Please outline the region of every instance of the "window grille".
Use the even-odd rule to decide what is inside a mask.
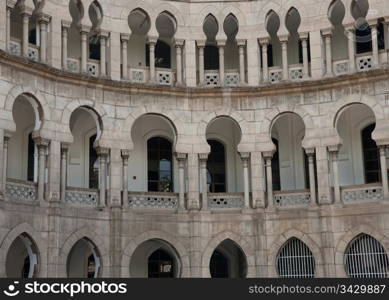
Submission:
[[[278,273],[281,278],[313,278],[315,271],[315,260],[313,255],[311,251],[306,244],[297,238],[293,237],[286,242],[283,246],[279,252],[277,256],[277,260],[276,264]]]
[[[361,234],[354,239],[349,245],[345,255],[345,268],[349,277],[356,278],[378,278],[387,277],[388,269],[388,256],[383,246],[374,238],[366,234]]]

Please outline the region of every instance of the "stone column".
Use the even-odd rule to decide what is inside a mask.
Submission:
[[[1,191],[5,193],[6,188],[7,174],[8,156],[8,145],[10,137],[6,134],[4,134],[3,151],[3,166],[2,180]]]
[[[203,85],[205,84],[205,80],[204,59],[204,55],[205,41],[201,40],[202,41],[196,41],[198,49],[198,54],[199,76],[199,85]]]
[[[6,43],[6,48],[9,52],[9,45],[11,38],[11,15],[12,7],[11,7],[7,5],[6,10]]]
[[[309,148],[311,149],[305,149],[305,151],[308,157],[309,171],[309,184],[311,200],[311,205],[317,205],[316,194],[316,186],[315,167],[314,163],[315,155],[315,149],[313,148]]]
[[[185,166],[187,158],[187,154],[185,153],[176,153],[176,157],[178,162],[179,180],[179,210],[185,210]]]
[[[331,155],[332,170],[332,174],[334,190],[334,203],[339,204],[341,203],[341,196],[339,180],[338,160],[338,153],[339,149],[338,145],[334,146],[329,146],[328,149]]]
[[[207,175],[207,165],[208,153],[201,153],[203,154],[199,154],[200,166],[200,177],[201,182],[200,186],[202,198],[202,210],[207,210],[208,208],[208,194]]]
[[[63,70],[67,70],[67,66],[68,50],[68,34],[71,23],[64,21],[62,21],[62,51],[61,55],[62,63],[62,68]]]
[[[261,38],[259,41],[261,46],[262,62],[262,66],[263,82],[266,83],[269,81],[268,61],[268,56],[267,52],[268,50],[269,38]]]
[[[107,178],[107,158],[109,154],[109,148],[98,147],[97,146],[96,151],[99,157],[99,199],[98,208],[102,208],[106,206],[106,198]]]
[[[346,31],[347,29],[348,46],[349,66],[349,72],[352,73],[356,71],[355,60],[355,30],[352,24],[348,26],[345,26]]]
[[[379,65],[379,58],[378,39],[377,24],[377,20],[372,20],[374,21],[369,22],[369,25],[371,30],[372,46],[373,61],[373,65],[376,69]]]
[[[386,152],[386,147],[385,145],[379,147],[380,159],[381,172],[382,182],[382,186],[383,190],[384,200],[389,200],[389,193],[388,178],[387,171]]]
[[[183,83],[183,76],[182,55],[182,51],[184,43],[184,40],[175,39],[176,57],[176,85],[181,86]]]
[[[272,151],[268,151],[263,153],[263,156],[265,160],[266,173],[267,193],[267,207],[269,208],[273,208],[274,206],[273,193],[272,173],[272,159],[273,153]]]
[[[38,16],[38,20],[40,28],[40,60],[43,64],[47,62],[47,27],[50,21],[51,17],[48,15],[42,13]]]
[[[199,185],[200,187],[199,180],[199,155],[196,153],[188,153],[187,165],[188,169],[188,193],[187,206],[188,210],[199,210],[200,208],[199,193]]]
[[[38,186],[37,197],[39,201],[41,201],[45,200],[44,198],[45,192],[44,194],[45,188],[46,158],[46,154],[47,148],[49,144],[49,140],[42,138],[38,137],[33,139],[38,148]]]
[[[122,79],[126,80],[130,79],[128,77],[128,43],[130,36],[129,34],[121,34],[121,52],[122,62],[121,75]]]
[[[322,33],[325,41],[325,45],[326,63],[326,76],[329,77],[333,76],[333,72],[332,51],[331,38],[332,40],[332,29],[330,28],[322,31]]]
[[[265,180],[265,175],[263,159],[261,152],[255,151],[256,152],[251,152],[250,157],[250,169],[251,181],[252,202],[252,206],[254,209],[259,208],[265,208],[265,202],[266,204],[265,195],[265,191],[266,187]]]
[[[287,80],[289,79],[289,75],[288,58],[288,53],[287,49],[288,43],[288,36],[286,35],[282,36],[280,36],[280,40],[282,49],[282,62],[283,76],[283,80]]]
[[[254,37],[247,39],[246,51],[247,57],[246,62],[247,60],[247,75],[246,79],[249,86],[258,86],[261,76],[260,61],[259,46],[258,39]]]
[[[149,51],[149,73],[150,71],[149,80],[150,83],[154,83],[156,81],[155,62],[155,46],[157,42],[158,38],[156,37],[148,37]]]
[[[128,194],[128,161],[130,153],[130,151],[128,150],[121,150],[121,153],[123,161],[123,170],[122,174],[123,178],[122,187],[122,195],[123,207],[128,207],[129,205],[128,199],[129,201]]]
[[[303,78],[305,78],[305,79],[309,78],[309,70],[308,51],[308,38],[309,36],[308,32],[303,32],[305,33],[300,33],[299,35],[302,45],[303,63]]]
[[[100,75],[101,77],[105,77],[107,76],[106,63],[106,44],[109,34],[108,36],[108,32],[102,31],[99,36],[100,42]]]
[[[243,85],[246,83],[245,76],[245,52],[246,40],[238,40],[237,43],[239,50],[239,70],[240,80],[240,84]]]
[[[330,184],[330,180],[329,182],[330,176],[329,159],[328,150],[326,146],[318,146],[315,150],[315,154],[317,170],[317,177],[321,179],[317,183],[317,195],[318,193],[317,200],[318,204],[322,205],[326,205],[331,204],[332,200],[332,194]]]
[[[224,60],[225,62],[224,53],[224,49],[226,42],[225,40],[218,40],[217,43],[218,48],[219,52],[219,85],[223,85],[224,84],[225,70],[225,65]]]
[[[22,32],[23,32],[22,39],[22,56],[26,57],[28,56],[29,38],[29,20],[31,16],[32,13],[33,12],[28,9],[24,9],[21,14],[22,16],[23,27]]]
[[[88,36],[89,28],[86,26],[81,26],[80,30],[81,40],[81,73],[87,73],[87,54],[88,40]]]
[[[250,157],[250,153],[240,153],[241,158],[242,162],[243,169],[243,173],[244,193],[244,208],[248,209],[249,207],[250,209],[250,196],[249,179],[250,181],[249,174],[249,166],[248,168]]]
[[[67,163],[68,151],[69,145],[65,143],[62,143],[61,146],[61,170],[60,189],[60,194],[61,192],[60,199],[63,203],[64,202],[66,198],[65,196],[67,183]]]

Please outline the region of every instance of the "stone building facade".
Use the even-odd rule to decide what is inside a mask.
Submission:
[[[388,272],[389,228],[388,148],[389,142],[389,5],[386,0],[342,0],[238,1],[178,1],[148,0],[144,1],[82,0],[58,1],[0,0],[0,277],[261,277],[386,277]]]

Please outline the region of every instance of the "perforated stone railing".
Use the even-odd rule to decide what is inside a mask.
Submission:
[[[282,69],[279,67],[273,67],[269,68],[269,79],[270,83],[277,83],[282,81]]]
[[[146,83],[148,79],[148,71],[147,69],[137,68],[129,68],[129,78],[131,82],[138,83]]]
[[[87,64],[87,74],[94,77],[98,77],[100,72],[99,69],[99,62],[97,61],[88,61]]]
[[[79,73],[80,71],[80,60],[76,58],[67,58],[67,70],[74,73]]]
[[[38,61],[39,59],[39,47],[34,45],[29,45],[28,50],[28,58],[34,61]]]
[[[244,207],[244,197],[243,193],[212,193],[208,194],[208,207],[214,209],[239,209]]]
[[[238,72],[239,71],[234,71],[230,70],[232,71],[228,71],[225,73],[224,84],[227,86],[238,86],[240,83],[240,76]]]
[[[75,206],[86,206],[88,207],[93,206],[97,206],[99,198],[99,192],[97,189],[75,188],[71,187],[67,187],[66,191],[65,192],[65,202],[70,205]]]
[[[277,207],[297,207],[304,206],[308,205],[311,201],[311,196],[309,190],[298,190],[294,191],[274,191],[273,197],[274,201],[274,205]]]
[[[293,81],[295,81],[302,80],[304,75],[303,72],[303,67],[304,66],[300,65],[289,66],[289,79]]]
[[[178,208],[178,194],[174,193],[152,192],[129,192],[129,197],[128,204],[130,208],[157,209],[174,209]]]
[[[345,187],[341,187],[341,196],[344,203],[367,202],[381,201],[384,199],[382,186],[378,184],[368,184],[364,185]]]
[[[208,86],[218,86],[219,84],[219,72],[217,71],[205,71],[205,85]]]
[[[366,56],[364,56],[358,57],[356,59],[356,66],[358,71],[367,71],[373,68],[373,57],[370,55]]]
[[[334,61],[333,64],[333,71],[335,75],[343,75],[348,73],[349,71],[349,60],[340,60],[338,61]]]
[[[32,182],[25,181],[13,179],[7,179],[6,185],[6,189],[5,194],[10,197],[14,199],[21,200],[34,201],[36,200],[37,192],[37,184]]]
[[[21,54],[21,42],[16,40],[10,40],[9,43],[9,50],[11,54],[20,56]]]
[[[162,85],[172,85],[174,81],[174,72],[173,72],[170,70],[156,70],[156,76],[157,84]]]

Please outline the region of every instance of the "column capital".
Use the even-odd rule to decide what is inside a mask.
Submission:
[[[37,19],[40,24],[42,23],[47,24],[50,22],[51,18],[51,16],[42,12],[37,15]]]
[[[96,147],[95,148],[95,149],[98,155],[101,156],[108,156],[109,152],[109,148],[105,147],[98,146]]]
[[[315,153],[315,148],[304,148],[305,153],[309,156],[313,156]]]
[[[323,29],[321,31],[322,36],[327,37],[331,37],[333,32],[333,28],[331,27]]]
[[[7,0],[6,3],[7,8],[9,9],[13,9],[17,3],[17,1],[15,0]]]
[[[298,35],[299,33],[299,38],[302,40],[308,40],[309,34],[309,32],[299,32]]]
[[[39,137],[33,137],[34,143],[39,147],[47,147],[49,145],[50,141],[50,140],[45,138]]]
[[[120,36],[121,41],[123,42],[125,42],[123,41],[128,42],[130,38],[130,34],[126,33],[121,33]]]
[[[98,35],[101,39],[102,38],[107,39],[109,36],[109,32],[104,30],[99,30]]]
[[[246,46],[246,39],[237,39],[237,43],[238,47],[242,47]]]
[[[91,27],[86,25],[80,25],[79,28],[80,33],[89,33],[91,29]]]
[[[187,153],[184,153],[176,152],[174,153],[178,161],[183,161],[187,159]]]
[[[175,47],[183,47],[185,40],[183,39],[174,39],[174,43]]]
[[[202,161],[207,161],[209,153],[199,153],[198,156],[199,156],[199,160]]]
[[[289,36],[288,34],[283,34],[285,35],[281,35],[280,34],[279,39],[282,45],[283,44],[284,44],[288,42]]]
[[[123,159],[128,159],[130,155],[130,152],[132,152],[128,149],[122,149],[121,151],[121,155]]]
[[[345,24],[344,27],[346,31],[350,32],[354,32],[355,30],[355,24],[353,23],[348,23],[350,24]]]
[[[268,45],[270,42],[270,38],[268,37],[262,37],[258,38],[258,41],[261,46]]]
[[[147,36],[147,43],[150,44],[156,44],[158,40],[158,37],[156,36]]]
[[[66,20],[62,20],[61,22],[62,28],[64,28],[69,29],[71,25],[71,22]]]
[[[216,41],[217,47],[224,47],[226,44],[226,39],[221,39]]]
[[[239,152],[240,156],[242,161],[245,161],[249,160],[250,156],[250,152]]]
[[[368,25],[371,27],[375,27],[378,23],[378,18],[375,18],[367,20]]]
[[[23,4],[19,6],[20,10],[22,16],[26,15],[30,17],[31,17],[32,13],[33,13],[34,9],[30,7]]]
[[[206,40],[196,40],[197,47],[205,47],[206,43]]]
[[[269,150],[271,151],[266,151],[262,152],[262,156],[266,159],[270,159],[272,158],[274,153],[275,153],[275,150]]]
[[[337,153],[339,151],[341,144],[337,144],[333,145],[328,145],[327,148],[329,152],[333,153]]]
[[[70,146],[70,144],[66,142],[61,142],[61,151],[68,151],[68,150]]]

